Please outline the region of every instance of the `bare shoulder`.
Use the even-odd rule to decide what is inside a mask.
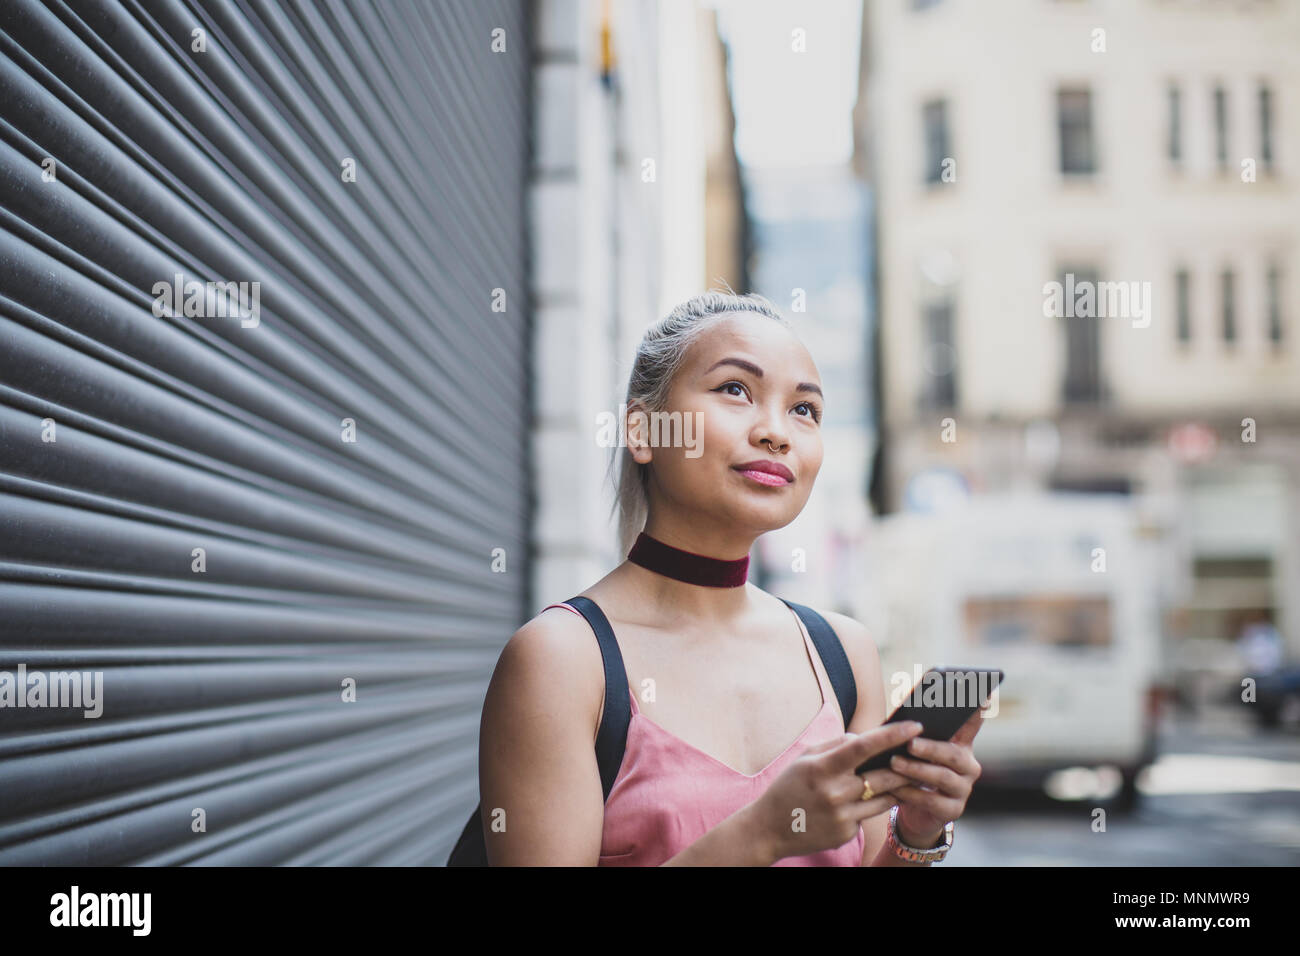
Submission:
[[[587,620],[575,612],[559,607],[545,609],[526,622],[512,635],[502,652],[498,670],[504,665],[512,672],[518,671],[527,675],[529,683],[538,684],[551,693],[577,694],[580,699],[593,700],[603,696],[603,664],[598,643]]]
[[[857,691],[857,707],[848,728],[851,732],[860,733],[877,726],[884,721],[884,686],[878,646],[869,628],[848,615],[813,607],[833,629],[841,644],[849,661]]]
[[[488,687],[481,724],[479,762],[480,803],[483,808],[509,808],[509,830],[484,830],[491,865],[593,865],[598,858],[601,839],[602,804],[601,780],[594,747],[597,712],[603,700],[603,672],[598,645],[585,619],[563,608],[545,609],[518,629],[502,650]]]
[[[836,632],[854,668],[856,679],[860,669],[859,665],[870,665],[879,671],[879,659],[877,643],[868,628],[857,620],[844,614],[818,609],[819,613],[823,616]]]
[[[526,652],[535,648],[543,648],[563,652],[565,648],[570,646],[580,654],[587,646],[596,647],[591,628],[584,617],[564,607],[557,606],[543,610],[523,624],[512,636],[506,647],[513,645]],[[580,639],[583,635],[590,639],[585,641]]]
[[[496,702],[509,710],[516,719],[535,717],[541,712],[554,716],[557,711],[584,715],[591,709],[593,723],[597,718],[595,709],[603,703],[603,661],[591,627],[583,617],[565,608],[556,607],[544,610],[523,624],[509,639],[502,651],[493,676],[490,696],[494,693],[506,698]]]

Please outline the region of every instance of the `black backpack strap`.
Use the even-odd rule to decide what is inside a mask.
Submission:
[[[489,866],[482,828],[481,801],[475,808],[461,832],[451,852],[445,865],[449,867],[485,867]]]
[[[583,615],[595,633],[604,663],[605,687],[605,701],[596,743],[596,751],[604,795],[607,800],[622,764],[631,714],[628,682],[621,654],[611,626],[600,608],[587,597],[577,596],[565,602]],[[480,803],[467,821],[448,859],[447,866],[489,866],[482,830]]]
[[[810,607],[782,599],[802,620],[819,653],[839,703],[843,715],[846,728],[851,722],[856,709],[857,697],[856,684],[848,658],[838,637],[824,617]]]
[[[565,601],[584,616],[595,633],[603,659],[605,691],[604,706],[596,743],[596,751],[604,795],[607,800],[622,763],[631,716],[631,706],[628,681],[620,650],[608,619],[594,601],[581,595]]]

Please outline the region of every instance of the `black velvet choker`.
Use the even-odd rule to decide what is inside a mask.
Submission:
[[[628,560],[649,570],[683,582],[708,587],[736,587],[746,584],[749,555],[733,560],[719,559],[679,549],[650,536],[642,531],[628,554]]]

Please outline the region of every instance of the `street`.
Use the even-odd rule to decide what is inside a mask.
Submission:
[[[1144,793],[1135,812],[1108,811],[1104,833],[1092,830],[1092,811],[1101,801],[1064,802],[1033,794],[982,793],[958,822],[953,847],[944,866],[1294,866],[1300,863],[1300,734],[1255,728],[1238,712],[1217,709],[1198,718],[1180,717],[1167,721],[1160,737],[1160,757],[1138,784]]]

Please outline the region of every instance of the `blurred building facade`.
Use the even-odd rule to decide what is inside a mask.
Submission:
[[[730,133],[734,123],[728,94],[726,60],[713,13],[688,0],[632,4],[577,0],[544,0],[536,6],[534,102],[536,121],[530,232],[533,256],[535,529],[530,568],[534,609],[565,599],[605,575],[623,559],[617,543],[611,449],[598,444],[598,415],[619,413],[637,344],[647,327],[680,302],[722,280],[744,291],[746,241],[742,189]]]
[[[866,612],[861,555],[869,518],[865,492],[875,425],[869,417],[870,363],[864,278],[868,259],[866,189],[848,165],[743,168],[754,236],[753,290],[770,298],[782,311],[812,355],[822,380],[826,411],[821,429],[825,453],[814,492],[800,515],[786,527],[766,533],[758,540],[754,581],[761,587],[787,599],[857,617]]]
[[[742,293],[750,291],[750,262],[753,240],[741,171],[734,140],[736,121],[731,98],[728,50],[721,36],[716,11],[701,8],[696,12],[703,98],[702,132],[705,142],[706,179],[705,184],[705,282],[710,289],[725,284]]]
[[[1165,628],[1176,638],[1211,641],[1236,637],[1242,623],[1262,610],[1274,616],[1293,656],[1300,653],[1300,145],[1294,106],[1300,99],[1300,4],[1163,2],[868,2],[863,22],[862,89],[856,114],[858,170],[874,187],[878,209],[881,441],[872,498],[878,512],[926,507],[926,489],[947,485],[964,493],[1042,489],[1130,493],[1150,534],[1164,538]],[[1051,282],[1066,290],[1115,282],[1108,316],[1047,315]]]

